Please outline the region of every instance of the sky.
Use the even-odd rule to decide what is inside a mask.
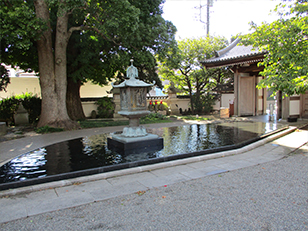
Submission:
[[[231,37],[239,33],[245,34],[249,33],[249,22],[252,21],[259,25],[264,21],[269,22],[269,23],[279,18],[274,12],[270,15],[270,11],[275,9],[275,6],[281,1],[277,0],[213,0],[213,5],[210,9],[210,35],[219,36],[223,36],[230,40]],[[176,39],[193,38],[197,38],[206,35],[206,24],[200,22],[199,19],[200,11],[198,7],[201,5],[204,6],[201,12],[201,20],[206,22],[206,6],[207,0],[166,0],[163,6],[164,15],[163,15],[164,19],[172,22],[177,28]]]

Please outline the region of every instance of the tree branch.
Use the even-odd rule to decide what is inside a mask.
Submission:
[[[70,38],[71,34],[75,31],[80,31],[85,29],[85,26],[79,26],[77,27],[71,27],[68,31],[67,35],[68,39]]]

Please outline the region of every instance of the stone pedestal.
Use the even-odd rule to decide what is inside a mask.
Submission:
[[[121,133],[116,133],[112,134],[112,139],[108,138],[108,149],[115,151],[120,154],[125,155],[141,153],[150,152],[154,152],[163,149],[163,138],[153,134],[147,134],[146,136],[138,137],[125,137],[121,136]]]

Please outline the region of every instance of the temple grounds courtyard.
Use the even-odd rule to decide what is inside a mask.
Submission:
[[[249,148],[237,150],[233,154],[227,153],[220,153],[204,159],[188,159],[108,173],[10,190],[0,191],[1,200],[0,223],[1,230],[307,230],[308,183],[308,144],[308,131],[303,128],[282,136],[267,143]],[[15,154],[34,147],[30,145],[36,139],[35,145],[56,141],[59,139],[77,137],[79,132],[85,133],[107,132],[115,129],[115,127],[49,134],[6,141],[1,143],[1,157],[5,149],[9,146],[13,149]],[[156,124],[147,126],[160,126]]]

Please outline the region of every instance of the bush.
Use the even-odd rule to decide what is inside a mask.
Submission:
[[[154,102],[152,100],[149,104],[148,108],[150,111],[154,111],[157,112],[158,110],[161,111],[166,111],[166,114],[169,115],[170,115],[171,111],[167,103],[162,101],[158,102],[157,101],[156,99]]]
[[[1,100],[0,103],[0,119],[4,121],[5,121],[10,124],[14,124],[14,114],[17,109],[20,102],[17,98],[13,96],[13,97]]]
[[[158,113],[151,113],[146,116],[144,116],[140,118],[140,122],[141,124],[154,123],[159,122],[166,119],[166,116],[162,115]]]
[[[97,109],[98,113],[98,116],[101,118],[111,118],[113,117],[114,109],[114,105],[112,100],[113,99],[108,97],[104,97],[100,99],[96,102],[96,105],[98,105]]]
[[[213,95],[209,94],[205,94],[201,96],[199,97],[201,98],[197,98],[194,94],[193,97],[193,101],[195,112],[195,113],[200,114],[205,114],[211,112],[213,109],[213,105],[215,104],[215,100]]]
[[[22,99],[22,104],[29,114],[29,122],[30,124],[37,123],[39,119],[41,112],[41,102],[42,100],[37,95],[33,96],[30,94],[25,94],[23,100]]]
[[[29,114],[29,123],[36,123],[38,120],[41,113],[41,100],[38,96],[34,96],[30,93],[26,93],[26,94],[14,96],[11,97],[0,101],[0,119],[5,121],[11,124],[12,125],[14,125],[14,115],[20,104],[21,102],[23,106],[26,109]]]

